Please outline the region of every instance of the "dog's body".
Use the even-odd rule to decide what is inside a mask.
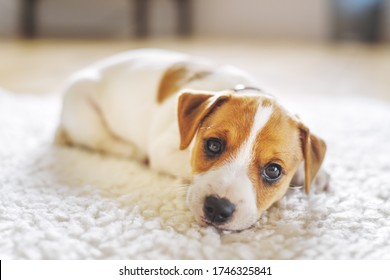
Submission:
[[[308,129],[296,118],[283,109],[274,98],[259,92],[256,80],[246,73],[231,66],[218,66],[206,61],[183,54],[162,50],[146,49],[124,53],[100,62],[76,74],[71,80],[66,90],[60,127],[57,132],[57,142],[80,145],[91,149],[149,162],[152,169],[192,180],[188,195],[189,206],[200,223],[211,224],[222,229],[242,229],[252,225],[267,208],[284,195],[294,176],[309,191],[311,183],[319,169],[325,153],[325,144],[321,139],[310,134]],[[303,171],[296,173],[302,162],[306,163]],[[245,87],[240,90],[233,90],[238,84]]]

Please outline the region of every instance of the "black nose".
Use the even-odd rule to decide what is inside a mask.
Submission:
[[[228,200],[224,198],[220,198],[216,196],[208,196],[205,198],[203,210],[206,218],[211,222],[215,224],[221,224],[227,222],[232,216],[235,209],[235,206]]]

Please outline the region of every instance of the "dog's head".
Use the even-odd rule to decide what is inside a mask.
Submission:
[[[199,223],[212,225],[220,229],[235,230],[241,230],[249,227],[257,221],[262,213],[285,194],[293,177],[303,160],[305,168],[305,190],[309,193],[311,183],[320,167],[325,153],[326,147],[324,141],[309,132],[308,128],[302,124],[300,120],[291,115],[270,96],[259,94],[255,91],[237,94],[233,91],[215,92],[185,91],[179,95],[178,104],[178,121],[181,141],[180,149],[190,149],[193,178],[193,182],[188,191],[188,205]]]

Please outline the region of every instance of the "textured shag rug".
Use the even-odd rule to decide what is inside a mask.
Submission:
[[[197,225],[185,204],[186,189],[179,180],[152,172],[147,167],[132,161],[93,153],[75,148],[56,147],[51,144],[60,109],[60,97],[43,97],[10,94],[0,91],[0,258],[15,259],[379,259],[390,258],[390,105],[366,98],[348,97],[313,97],[295,96],[288,100],[294,109],[309,126],[326,140],[328,149],[325,165],[332,176],[331,188],[327,193],[316,189],[308,198],[303,192],[290,190],[286,197],[267,211],[254,227],[238,233],[220,232],[211,227],[204,228]]]

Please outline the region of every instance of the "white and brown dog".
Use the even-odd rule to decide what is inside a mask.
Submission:
[[[258,83],[248,74],[231,66],[219,66],[192,56],[163,50],[145,49],[127,52],[99,62],[76,74],[71,80],[65,92],[61,122],[56,136],[57,142],[77,145],[103,152],[134,158],[146,162],[155,170],[192,180],[187,195],[188,205],[199,223],[212,225],[220,229],[241,230],[253,225],[264,211],[285,194],[291,184],[304,185],[307,194],[317,174],[322,173],[317,183],[325,187],[328,181],[327,173],[319,171],[325,154],[326,146],[323,140],[310,133],[308,128],[296,117],[288,113],[273,97],[258,90]]]

